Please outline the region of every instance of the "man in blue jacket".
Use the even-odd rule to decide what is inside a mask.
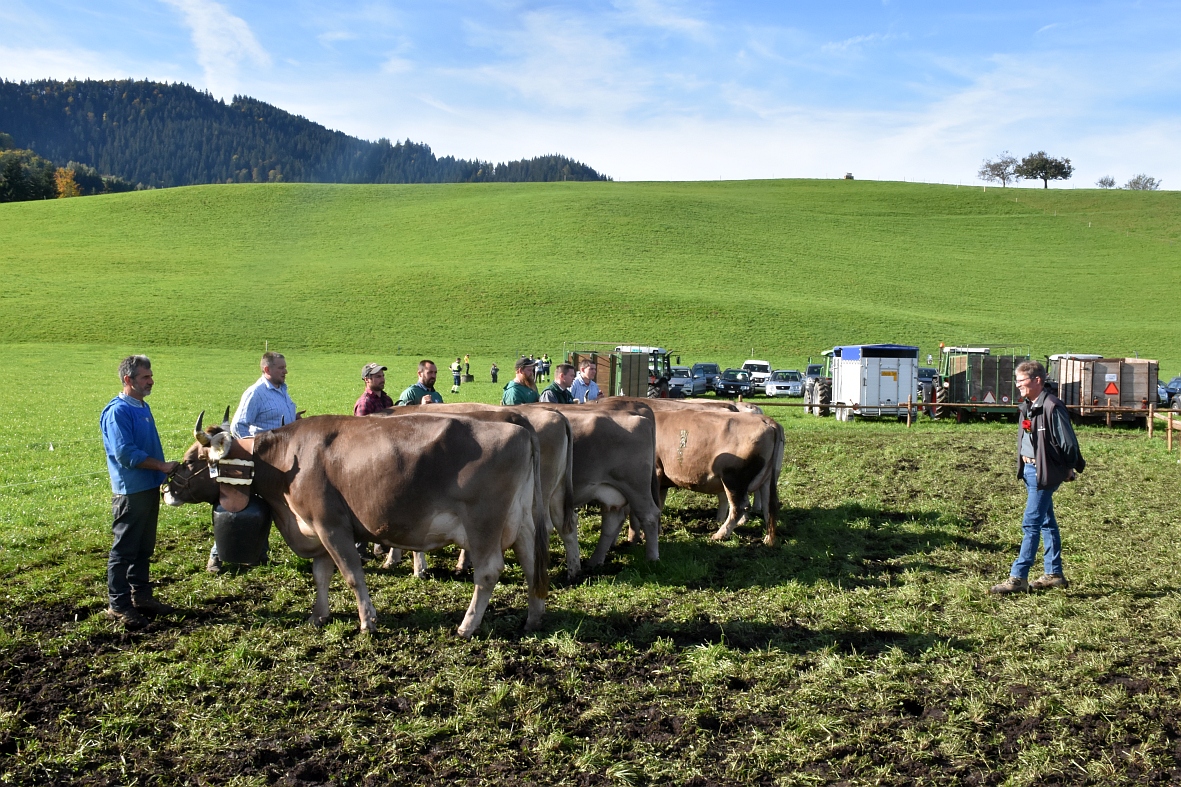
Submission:
[[[109,600],[108,617],[131,629],[142,628],[147,622],[142,613],[165,614],[174,610],[153,597],[149,577],[149,562],[155,547],[161,484],[179,467],[176,461],[165,461],[162,446],[150,408],[144,400],[151,392],[154,383],[150,361],[146,356],[134,355],[122,360],[118,369],[124,390],[109,402],[101,414],[100,423],[113,494],[113,545],[109,554],[107,571]]]

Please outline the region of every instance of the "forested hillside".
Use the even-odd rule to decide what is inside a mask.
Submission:
[[[428,145],[412,142],[366,141],[335,131],[252,98],[236,96],[230,105],[188,85],[135,81],[45,81],[0,83],[0,131],[10,134],[19,148],[32,150],[49,160],[78,162],[149,188],[229,182],[275,182],[397,183],[607,180],[592,168],[556,154],[502,164],[435,156]]]

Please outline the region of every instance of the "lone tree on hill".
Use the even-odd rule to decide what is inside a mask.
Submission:
[[[1048,180],[1067,180],[1073,175],[1073,166],[1068,158],[1058,159],[1047,156],[1043,150],[1026,156],[1015,169],[1017,175],[1026,179],[1041,179],[1048,190]]]
[[[1114,188],[1116,184],[1114,178],[1109,175],[1105,175],[1095,182],[1097,186],[1103,189],[1109,189]]]
[[[994,160],[985,160],[977,175],[980,179],[990,182],[1000,182],[1004,188],[1011,181],[1016,182],[1020,176],[1015,172],[1019,161],[1006,150]]]
[[[1127,181],[1123,188],[1133,190],[1159,190],[1161,182],[1156,179],[1145,174],[1139,174]]]

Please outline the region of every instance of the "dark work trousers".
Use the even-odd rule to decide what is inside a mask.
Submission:
[[[159,488],[153,488],[127,495],[114,495],[112,499],[114,540],[108,559],[108,587],[110,608],[121,611],[131,610],[134,598],[149,598],[152,594],[149,579],[149,561],[155,548],[160,498]]]

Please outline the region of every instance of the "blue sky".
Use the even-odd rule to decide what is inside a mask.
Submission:
[[[244,93],[363,138],[412,139],[430,144],[437,154],[500,161],[555,152],[573,156],[621,180],[795,177],[836,177],[851,170],[858,178],[973,183],[982,160],[1007,150],[1019,156],[1038,149],[1073,159],[1077,172],[1067,186],[1088,187],[1103,174],[1122,182],[1141,171],[1163,180],[1166,189],[1181,185],[1181,3],[911,2],[904,0],[828,3],[625,0],[597,2],[530,2],[458,0],[413,3],[391,0],[327,3],[254,0],[0,0],[0,23],[8,32],[0,46],[0,76],[12,80],[52,77],[139,78],[186,82],[224,98]]]

